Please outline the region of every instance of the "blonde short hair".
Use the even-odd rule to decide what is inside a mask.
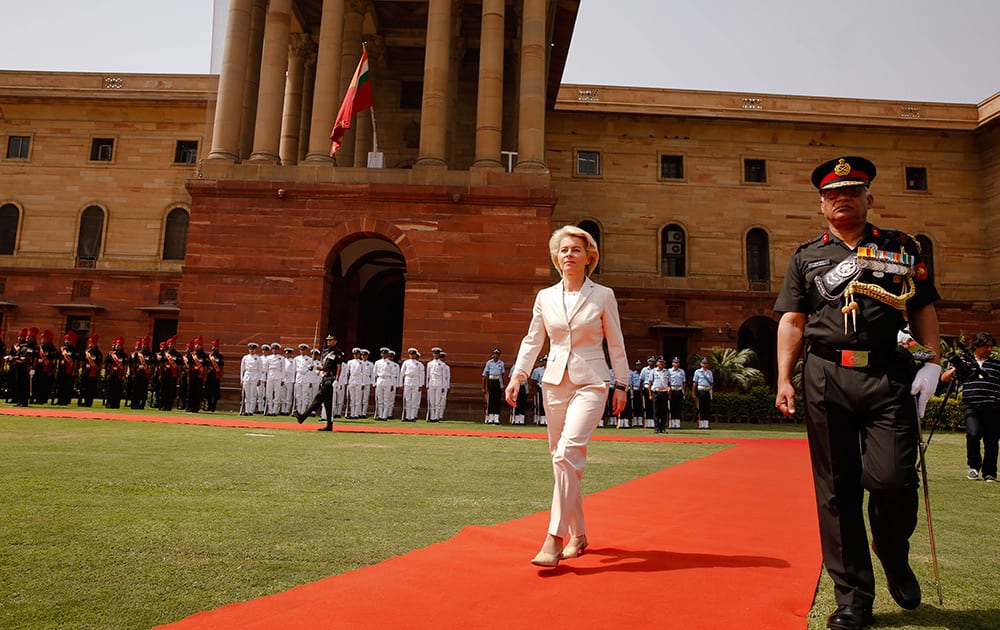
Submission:
[[[574,237],[582,239],[585,244],[585,248],[588,258],[586,270],[588,276],[593,272],[597,265],[600,256],[597,244],[593,236],[588,232],[574,225],[565,225],[553,232],[549,242],[550,253],[552,262],[561,275],[561,271],[558,264],[558,253],[561,241],[567,237]]]

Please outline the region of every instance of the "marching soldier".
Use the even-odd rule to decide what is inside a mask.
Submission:
[[[297,421],[301,424],[307,417],[321,408],[325,408],[326,425],[317,430],[322,431],[333,431],[333,385],[342,372],[342,358],[336,347],[337,337],[331,333],[326,336],[327,348],[321,359],[321,371],[323,375],[321,384],[310,406],[302,413],[297,414]]]
[[[98,345],[99,341],[99,336],[95,334],[88,337],[88,346],[83,354],[80,379],[80,395],[78,401],[78,406],[85,407],[91,407],[98,393],[98,388],[104,357]]]
[[[73,331],[68,331],[64,336],[63,345],[60,350],[59,363],[56,376],[56,387],[55,396],[57,405],[65,406],[70,404],[74,394],[76,376],[79,371],[81,354],[76,348],[77,334]]]

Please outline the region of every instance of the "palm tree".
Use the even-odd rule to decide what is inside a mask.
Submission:
[[[713,347],[709,353],[709,358],[718,389],[723,390],[737,388],[741,391],[746,392],[756,385],[762,385],[766,382],[763,373],[749,364],[757,358],[755,352],[748,348],[741,350],[730,348]]]

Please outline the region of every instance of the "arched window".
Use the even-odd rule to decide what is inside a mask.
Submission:
[[[164,235],[163,252],[163,260],[185,260],[189,221],[189,213],[183,208],[178,207],[172,209],[167,215]]]
[[[601,235],[600,226],[595,221],[589,220],[585,220],[580,222],[577,226],[591,235],[594,239],[597,245],[599,256],[598,264],[595,268],[593,273],[600,273],[601,269],[601,262],[600,258],[603,254],[601,243]]]
[[[20,215],[19,208],[13,204],[4,204],[0,209],[0,255],[13,255],[15,247]]]
[[[914,237],[920,246],[921,250],[920,255],[927,268],[929,281],[930,279],[933,283],[935,277],[934,270],[933,244],[929,236],[921,234]]]
[[[761,228],[753,228],[746,234],[746,264],[747,276],[750,290],[756,290],[765,291],[769,290],[770,271],[769,266],[769,238],[765,230]]]
[[[104,210],[98,206],[88,206],[81,216],[76,257],[78,267],[92,267],[99,256],[104,226]]]
[[[661,274],[665,277],[685,277],[686,237],[683,228],[675,224],[670,224],[663,228],[661,235]]]

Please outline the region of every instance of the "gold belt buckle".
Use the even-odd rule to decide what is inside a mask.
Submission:
[[[840,365],[845,367],[860,368],[869,367],[869,351],[849,350],[840,350]]]

